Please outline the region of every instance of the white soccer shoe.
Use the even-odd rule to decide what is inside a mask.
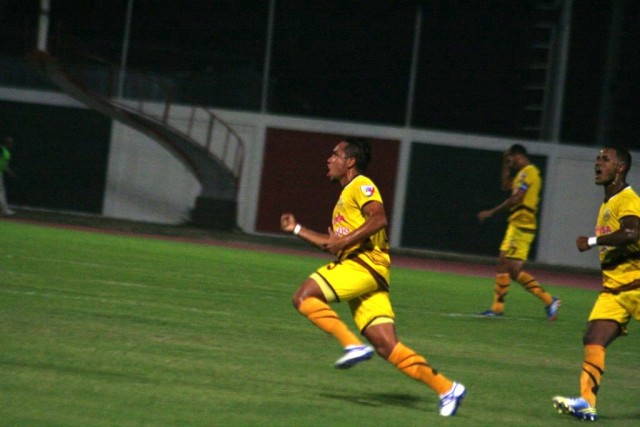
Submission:
[[[335,368],[340,369],[346,369],[350,368],[363,361],[369,360],[374,354],[374,350],[371,346],[365,345],[350,345],[344,348],[344,352],[345,354],[335,362]]]
[[[463,399],[466,395],[466,388],[461,384],[454,382],[452,387],[446,394],[440,395],[439,410],[439,414],[442,416],[454,416]]]
[[[596,409],[589,404],[586,400],[580,397],[578,398],[569,398],[561,396],[556,396],[552,398],[553,405],[558,411],[560,413],[571,415],[584,421],[597,421],[597,414]]]

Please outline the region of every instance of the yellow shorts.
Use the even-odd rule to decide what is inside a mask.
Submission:
[[[588,320],[611,320],[615,321],[621,325],[623,334],[627,335],[627,326],[632,315],[636,320],[640,321],[640,289],[636,289],[620,293],[616,295],[604,292],[600,293],[594,304]]]
[[[388,290],[389,276],[389,269],[381,266],[369,266],[368,268],[353,260],[349,259],[338,262],[333,262],[322,267],[312,274],[310,276],[321,288],[328,302],[348,301],[356,325],[360,332],[373,324],[392,322],[395,316],[391,304]]]
[[[527,261],[528,255],[532,243],[535,237],[536,231],[518,228],[510,224],[509,224],[503,240],[500,247],[500,251],[505,253],[507,258]]]

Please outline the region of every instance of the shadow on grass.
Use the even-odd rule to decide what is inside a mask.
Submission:
[[[632,412],[624,414],[617,415],[613,414],[604,415],[598,414],[598,421],[614,422],[631,421],[640,421],[640,411],[635,411],[637,412]]]
[[[421,410],[425,410],[425,400],[424,396],[419,396],[407,394],[387,393],[363,393],[357,396],[344,394],[344,395],[332,393],[334,394],[321,393],[320,396],[327,398],[349,402],[359,405],[372,407],[391,406],[395,406],[412,409]]]

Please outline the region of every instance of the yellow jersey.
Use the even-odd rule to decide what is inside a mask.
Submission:
[[[625,246],[598,246],[603,278],[603,286],[612,289],[628,284],[640,278],[640,240]],[[620,229],[620,221],[623,217],[630,216],[640,217],[640,199],[636,193],[631,187],[627,186],[602,204],[599,211],[596,227],[596,236],[609,234]]]
[[[537,218],[538,206],[540,199],[540,193],[542,182],[541,176],[538,168],[534,164],[529,164],[517,172],[512,183],[512,191],[522,190],[526,192],[521,203],[511,208],[508,220],[510,224],[518,228],[532,230],[537,230]]]
[[[382,198],[378,189],[371,179],[363,175],[358,175],[347,184],[343,189],[333,211],[332,226],[334,233],[340,236],[345,236],[362,226],[366,219],[362,210],[367,203],[374,201],[382,203]],[[389,246],[385,228],[383,228],[359,245],[346,248],[337,256],[340,260],[363,253],[372,264],[390,266]]]

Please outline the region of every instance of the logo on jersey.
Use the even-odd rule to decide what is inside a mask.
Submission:
[[[527,191],[529,187],[529,184],[525,181],[527,177],[527,174],[523,172],[523,173],[520,174],[518,178],[518,189],[522,190],[523,191]]]
[[[360,187],[360,188],[362,192],[366,197],[370,197],[374,195],[375,191],[375,187],[372,185],[364,185]]]

